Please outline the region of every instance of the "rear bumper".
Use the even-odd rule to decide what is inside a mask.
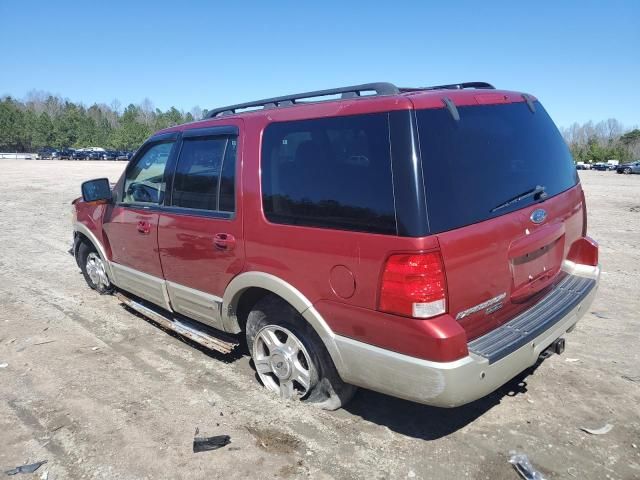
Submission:
[[[404,355],[340,336],[335,336],[336,345],[341,357],[340,374],[344,381],[366,388],[420,403],[442,407],[456,407],[484,397],[536,362],[542,352],[557,339],[571,329],[589,308],[595,296],[599,282],[600,268],[567,263],[564,268],[573,280],[590,279],[571,301],[557,308],[557,315],[552,318],[539,308],[533,316],[530,310],[507,323],[500,348],[473,349],[473,341],[469,344],[470,352],[466,357],[450,362],[434,362]],[[508,338],[508,330],[518,327],[522,332],[519,339]],[[494,335],[492,342],[485,342],[485,347],[502,340]],[[553,290],[539,304],[555,294]],[[540,322],[530,321],[540,317]],[[547,307],[554,302],[548,301]]]

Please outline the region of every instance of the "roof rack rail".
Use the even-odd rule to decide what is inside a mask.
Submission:
[[[342,98],[355,98],[361,96],[361,93],[371,91],[375,92],[373,96],[392,95],[400,93],[401,89],[390,83],[381,82],[371,83],[330,89],[314,91],[259,100],[227,106],[214,109],[207,113],[206,118],[212,118],[224,115],[235,114],[237,110],[255,107],[261,107],[265,109],[294,105],[299,100],[310,98],[342,94]]]
[[[463,82],[465,83],[449,84],[435,86],[423,87],[411,88],[413,87],[399,88],[400,92],[424,91],[425,90],[439,90],[443,89],[454,90],[471,89],[469,88],[478,89],[496,89],[492,84],[485,82]]]

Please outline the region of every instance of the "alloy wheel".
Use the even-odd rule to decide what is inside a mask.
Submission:
[[[86,262],[86,270],[87,274],[97,289],[104,290],[108,288],[110,284],[103,261],[97,253],[93,252],[88,254]]]
[[[310,355],[301,341],[288,329],[280,326],[272,325],[267,325],[258,332],[253,345],[253,358],[256,370],[263,384],[270,390],[280,394],[281,398],[286,399],[302,398],[313,388],[311,371],[313,367]]]

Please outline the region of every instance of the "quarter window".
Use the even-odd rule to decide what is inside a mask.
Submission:
[[[164,175],[165,167],[173,146],[174,142],[157,143],[147,149],[144,153],[127,172],[125,177],[123,203],[161,204],[164,200],[165,188],[165,180]]]
[[[262,148],[262,191],[264,212],[269,222],[389,234],[397,234],[394,203],[387,113],[289,122],[273,123],[265,130]]]
[[[184,140],[176,168],[171,202],[172,206],[194,209],[214,211],[234,211],[235,205],[234,196],[236,139],[225,137],[197,137]]]
[[[219,211],[234,212],[235,210],[235,177],[237,146],[237,139],[230,139],[227,144],[220,180],[219,201]]]

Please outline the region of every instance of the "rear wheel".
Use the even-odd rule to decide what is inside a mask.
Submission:
[[[291,331],[283,326],[275,325],[266,325],[257,333],[252,351],[252,355],[257,374],[266,388],[279,394],[283,399],[304,398],[317,383],[318,379],[317,369],[302,341]]]
[[[258,302],[247,319],[246,334],[249,351],[252,357],[257,375],[266,388],[286,400],[297,400],[312,404],[328,410],[334,410],[346,404],[356,391],[356,387],[344,383],[340,378],[327,351],[318,335],[290,305],[278,297],[268,296]]]
[[[86,282],[93,289],[102,294],[110,293],[113,289],[106,272],[105,263],[93,245],[89,245],[83,241],[78,248],[78,257],[82,272]]]

